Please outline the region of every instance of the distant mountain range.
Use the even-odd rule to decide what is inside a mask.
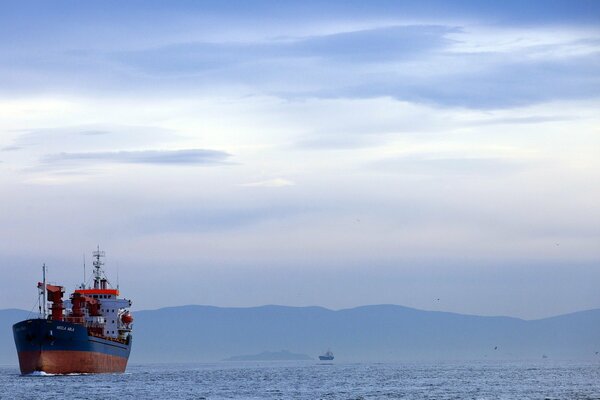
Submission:
[[[318,307],[301,307],[269,306],[245,308],[223,308],[208,306],[183,306],[136,312],[134,324],[134,343],[130,362],[177,362],[216,361],[241,354],[257,354],[287,349],[292,352],[305,354],[315,358],[329,347],[334,351],[337,361],[389,361],[495,359],[541,359],[544,355],[551,359],[600,359],[600,315],[600,310],[585,311],[537,320],[525,320],[508,317],[485,317],[443,312],[424,311],[395,305],[374,305],[336,311]],[[17,364],[11,327],[14,322],[24,319],[29,313],[19,310],[0,310],[0,364]]]

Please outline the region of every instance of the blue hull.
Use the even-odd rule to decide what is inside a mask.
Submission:
[[[133,342],[130,335],[126,343],[89,335],[87,329],[82,325],[61,321],[38,319],[29,319],[13,325],[13,332],[21,370],[23,374],[39,371],[50,373],[84,373],[107,372],[124,372]]]

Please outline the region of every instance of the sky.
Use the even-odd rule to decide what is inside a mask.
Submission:
[[[31,309],[37,302],[36,287],[43,263],[48,264],[50,280],[71,290],[83,280],[83,264],[98,244],[106,253],[106,273],[138,310],[188,304],[247,307],[268,304],[300,306],[317,305],[335,309],[382,303],[481,315],[506,315],[532,319],[600,307],[600,2],[594,1],[275,1],[150,1],[3,1],[0,8],[0,308]]]

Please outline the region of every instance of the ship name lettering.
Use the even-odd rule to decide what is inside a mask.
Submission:
[[[60,326],[58,326],[55,328],[59,330],[72,331],[70,332],[74,331],[74,328],[72,327]]]

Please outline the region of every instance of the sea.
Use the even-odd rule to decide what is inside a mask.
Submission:
[[[545,399],[585,400],[600,399],[600,362],[573,362],[541,360],[528,362],[490,361],[469,362],[409,363],[277,362],[221,362],[217,363],[129,365],[125,374],[73,375],[20,375],[17,366],[0,367],[0,399],[263,399],[480,399]]]

